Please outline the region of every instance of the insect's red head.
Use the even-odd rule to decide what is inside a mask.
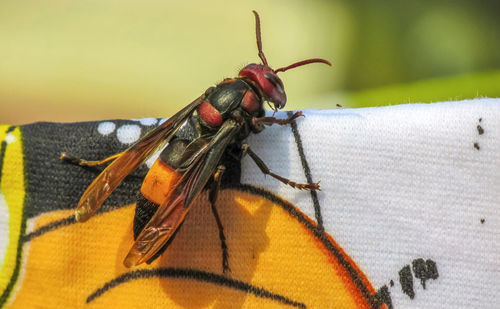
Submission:
[[[269,66],[262,50],[262,46],[260,26],[260,19],[257,12],[253,11],[256,21],[256,29],[257,45],[259,53],[258,54],[263,64],[250,64],[246,66],[239,72],[239,76],[247,78],[255,83],[263,93],[264,99],[273,103],[275,110],[283,108],[286,104],[286,92],[285,94],[283,83],[277,75],[278,72],[282,72],[300,66],[312,63],[324,63],[331,66],[331,63],[327,60],[316,58],[305,60],[274,70]]]
[[[281,109],[285,106],[286,102],[286,94],[284,90],[283,82],[281,80],[277,75],[276,72],[266,65],[256,64],[249,64],[242,69],[239,73],[239,77],[245,77],[253,81],[259,88],[263,93],[265,99],[273,103],[276,109]]]

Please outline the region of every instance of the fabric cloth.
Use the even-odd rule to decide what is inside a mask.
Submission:
[[[158,119],[124,120],[64,124],[56,123],[38,123],[21,126],[0,126],[0,272],[1,306],[16,308],[46,307],[51,308],[85,307],[252,308],[496,308],[500,299],[500,99],[475,100],[356,109],[310,110],[292,126],[272,126],[248,139],[250,146],[274,173],[298,182],[321,182],[321,192],[299,191],[263,174],[248,156],[241,161],[241,183],[226,183],[219,195],[217,206],[227,239],[231,272],[222,274],[220,242],[206,193],[197,200],[176,237],[163,255],[151,264],[129,269],[121,264],[133,241],[134,202],[143,179],[154,158],[127,177],[93,218],[84,223],[75,223],[73,212],[82,193],[102,169],[76,166],[58,160],[62,151],[89,159],[101,159],[123,150],[162,121]],[[287,112],[279,112],[275,117],[286,118]]]

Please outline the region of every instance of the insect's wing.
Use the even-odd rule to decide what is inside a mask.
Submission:
[[[135,242],[124,261],[124,265],[128,267],[132,267],[147,261],[155,255],[163,246],[175,232],[182,222],[190,209],[192,202],[205,186],[210,177],[212,176],[226,148],[240,128],[233,120],[227,120],[220,129],[203,150],[199,152],[192,162],[188,169],[177,183],[164,204],[160,206],[143,230],[138,236]]]
[[[157,151],[160,148],[168,142],[177,131],[185,120],[190,116],[203,100],[204,96],[203,95],[185,107],[158,127],[147,134],[125,151],[117,158],[91,183],[82,196],[78,204],[75,214],[76,220],[82,222],[88,220],[96,210],[97,211],[103,202],[122,181],[125,177]]]

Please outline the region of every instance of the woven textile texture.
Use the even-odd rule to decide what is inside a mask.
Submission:
[[[217,203],[228,245],[230,273],[222,273],[219,233],[205,192],[199,196],[168,249],[154,262],[129,269],[122,262],[132,244],[135,207],[142,181],[155,161],[153,157],[129,175],[107,200],[95,216],[85,223],[76,223],[73,212],[81,195],[102,169],[76,166],[59,160],[62,151],[92,160],[101,159],[122,151],[160,123],[163,119],[119,120],[65,124],[55,123],[37,123],[20,126],[0,125],[0,287],[2,291],[0,306],[8,308],[132,308],[137,307],[166,308],[496,308],[500,300],[500,98],[357,109],[309,110],[292,125],[269,127],[248,139],[248,143],[274,173],[299,182],[320,182],[322,191],[300,191],[264,175],[250,158],[244,156],[240,166],[230,164]],[[275,117],[286,118],[291,112],[278,112]]]

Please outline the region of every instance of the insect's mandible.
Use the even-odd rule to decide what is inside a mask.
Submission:
[[[222,252],[222,267],[224,272],[229,271],[229,256],[221,220],[215,207],[219,189],[226,167],[224,158],[235,157],[238,161],[247,154],[256,164],[263,173],[295,188],[307,190],[319,190],[319,183],[298,183],[273,173],[264,162],[244,141],[252,133],[259,133],[267,125],[288,125],[303,114],[297,112],[287,119],[280,119],[273,117],[265,117],[264,102],[268,102],[274,111],[284,108],[287,99],[283,84],[277,73],[311,63],[321,63],[332,65],[327,60],[316,58],[301,61],[276,69],[270,67],[262,49],[259,15],[253,10],[255,17],[258,54],[263,64],[249,64],[239,71],[238,77],[225,79],[214,87],[208,88],[203,94],[155,129],[149,132],[129,148],[122,152],[99,161],[89,161],[62,153],[61,159],[82,166],[95,166],[109,164],[89,186],[83,194],[77,206],[75,217],[77,221],[84,222],[90,218],[127,175],[166,145],[144,179],[136,205],[136,216],[134,220],[134,243],[124,261],[125,266],[130,267],[154,260],[167,248],[182,224],[186,215],[193,205],[193,201],[205,188],[209,190],[209,201],[218,226]]]

